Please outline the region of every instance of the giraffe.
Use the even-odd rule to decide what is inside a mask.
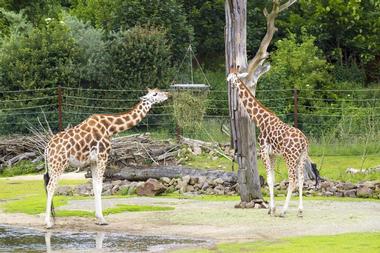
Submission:
[[[302,218],[303,212],[302,190],[304,178],[303,171],[305,160],[308,156],[308,141],[304,134],[298,129],[288,125],[283,122],[272,112],[259,102],[241,79],[247,75],[247,73],[240,74],[233,68],[227,78],[233,86],[237,88],[240,103],[243,105],[251,120],[253,120],[260,131],[258,138],[259,146],[260,144],[259,155],[265,165],[270,196],[269,210],[268,212],[271,216],[275,215],[274,188],[275,178],[274,171],[275,159],[276,155],[281,155],[285,160],[288,170],[288,175],[289,183],[285,203],[279,216],[284,217],[288,208],[292,193],[296,186],[296,180],[298,176],[299,197],[298,216]]]
[[[49,141],[45,150],[45,158],[46,174],[44,175],[45,187],[47,194],[47,198],[45,222],[47,228],[51,228],[54,224],[51,218],[51,214],[54,219],[54,210],[52,201],[54,193],[59,177],[68,166],[83,168],[84,167],[90,166],[92,174],[92,180],[95,203],[95,215],[98,220],[97,225],[108,225],[102,213],[102,208],[101,197],[103,176],[111,148],[111,137],[115,134],[129,129],[136,125],[143,119],[154,104],[160,103],[168,99],[169,93],[161,91],[157,89],[148,89],[148,93],[144,96],[140,98],[140,102],[135,105],[131,110],[125,113],[115,114],[94,114],[76,126],[65,130],[54,135]]]

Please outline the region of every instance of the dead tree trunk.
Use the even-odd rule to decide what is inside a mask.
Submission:
[[[229,85],[228,86],[229,111],[231,119],[231,131],[232,141],[231,145],[236,149],[236,158],[239,165],[238,176],[240,191],[241,202],[249,202],[255,199],[261,199],[262,197],[260,186],[259,176],[257,168],[256,147],[256,140],[255,127],[254,123],[250,121],[248,114],[246,114],[243,108],[238,101],[238,96],[235,89],[231,88],[233,86]],[[246,35],[246,0],[225,0],[225,6],[226,19],[225,38],[226,62],[226,73],[228,74],[231,67],[239,67],[247,70]]]
[[[254,95],[259,77],[270,70],[270,64],[264,63],[269,54],[267,50],[270,43],[276,30],[275,24],[275,20],[279,13],[292,5],[297,0],[289,0],[281,5],[280,0],[272,0],[272,9],[270,13],[264,8],[264,15],[266,18],[267,31],[260,44],[260,46],[255,56],[247,64],[246,41],[246,24],[247,4],[247,0],[225,0],[225,7],[226,18],[225,39],[226,71],[229,75],[230,68],[234,68],[247,73],[246,77],[242,79],[251,90]],[[260,187],[259,176],[257,168],[255,127],[253,122],[251,122],[248,115],[238,101],[238,95],[232,85],[228,84],[229,113],[231,118],[232,146],[235,148],[237,160],[239,165],[238,176],[242,205],[246,202],[254,201],[262,198]]]

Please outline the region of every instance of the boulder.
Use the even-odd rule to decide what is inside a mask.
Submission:
[[[356,196],[356,189],[350,189],[352,190],[348,190],[344,191],[344,197],[350,197],[355,198]]]
[[[362,186],[357,189],[357,196],[363,198],[367,198],[372,196],[373,190],[370,188],[366,186]]]
[[[220,185],[224,183],[224,180],[220,178],[216,178],[214,181],[215,186],[216,185]]]
[[[56,191],[56,195],[68,196],[72,196],[73,194],[73,188],[69,186],[59,186]]]
[[[171,183],[171,179],[167,177],[161,177],[160,180],[161,183],[169,185]]]
[[[156,179],[149,179],[144,183],[136,187],[136,193],[141,196],[155,196],[165,192],[166,188],[163,184],[162,184]]]

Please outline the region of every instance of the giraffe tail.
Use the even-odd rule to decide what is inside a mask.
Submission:
[[[320,181],[321,181],[321,176],[320,178],[319,170],[317,168],[317,164],[313,163],[310,157],[308,156],[307,155],[307,159],[310,161],[312,173],[314,174],[315,182],[315,187],[317,187],[318,186]]]
[[[45,151],[45,167],[46,171],[44,175],[44,186],[46,194],[47,194],[47,187],[49,183],[50,179],[50,176],[48,170],[47,160],[46,157],[47,159],[46,153],[47,155],[47,148]],[[55,217],[55,212],[53,202],[51,204],[51,211],[50,209],[51,215],[54,219]]]

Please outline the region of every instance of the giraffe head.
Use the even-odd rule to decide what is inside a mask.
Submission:
[[[248,73],[244,72],[245,73],[240,73],[238,72],[238,68],[232,67],[231,69],[230,67],[230,72],[228,76],[227,77],[227,81],[230,82],[233,87],[237,87],[240,82],[241,81],[248,76]]]
[[[140,98],[144,101],[149,101],[150,103],[155,104],[163,102],[168,99],[169,95],[169,92],[165,92],[161,91],[160,90],[156,88],[154,89],[149,89],[148,87],[148,93]]]

